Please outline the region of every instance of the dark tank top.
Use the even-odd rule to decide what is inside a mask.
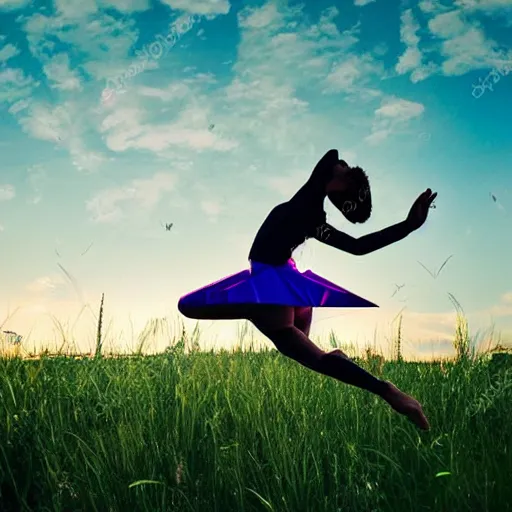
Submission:
[[[323,205],[325,198],[325,187],[332,177],[332,171],[335,164],[339,162],[338,150],[329,150],[317,164],[310,178],[290,200],[277,206],[270,212],[257,233],[249,254],[249,260],[276,266],[284,264],[291,258],[294,250],[309,238],[314,236],[316,230],[326,222],[326,215]]]

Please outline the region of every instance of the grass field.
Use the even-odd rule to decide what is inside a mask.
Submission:
[[[1,511],[43,510],[48,511],[199,511],[367,512],[432,511],[506,512],[512,509],[512,369],[509,355],[493,358],[460,357],[458,362],[415,363],[371,357],[357,361],[375,374],[392,381],[421,401],[432,426],[431,432],[422,433],[373,395],[312,372],[272,350],[259,352],[227,351],[217,353],[185,350],[180,342],[164,354],[154,356],[74,358],[66,357],[42,357],[33,361],[16,357],[0,359],[1,427],[0,462]]]

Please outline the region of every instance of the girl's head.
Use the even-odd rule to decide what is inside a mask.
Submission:
[[[372,207],[370,187],[368,178],[364,170],[359,167],[351,167],[341,159],[334,169],[333,176],[326,188],[327,196],[337,209],[341,211],[347,220],[353,223],[364,223],[370,218]]]

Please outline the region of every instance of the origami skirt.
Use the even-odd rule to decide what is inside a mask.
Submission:
[[[285,265],[275,266],[252,261],[250,268],[224,278],[185,295],[180,300],[180,304],[189,307],[203,307],[211,305],[244,304],[267,304],[300,307],[329,307],[333,308],[370,307],[378,307],[377,305],[348,291],[310,271],[301,272],[297,269],[294,259],[289,259]]]

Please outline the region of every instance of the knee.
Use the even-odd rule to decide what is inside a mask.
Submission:
[[[262,322],[252,318],[249,319],[258,330],[275,344],[281,352],[281,347],[290,344],[293,339],[294,333],[294,327],[290,325],[277,325],[270,323]]]
[[[303,340],[301,334],[294,326],[282,326],[284,327],[275,328],[271,330],[266,334],[276,347],[281,354],[297,361],[305,366],[314,370],[319,370],[324,363],[325,352],[316,347],[312,348],[303,345]]]
[[[295,331],[294,326],[290,326],[286,325],[286,326],[269,327],[265,329],[269,337],[273,340],[282,340],[284,341],[293,339]]]
[[[274,327],[265,331],[262,331],[274,344],[278,351],[287,357],[294,358],[295,353],[294,346],[296,342],[294,334],[294,328],[289,326],[283,327]]]

